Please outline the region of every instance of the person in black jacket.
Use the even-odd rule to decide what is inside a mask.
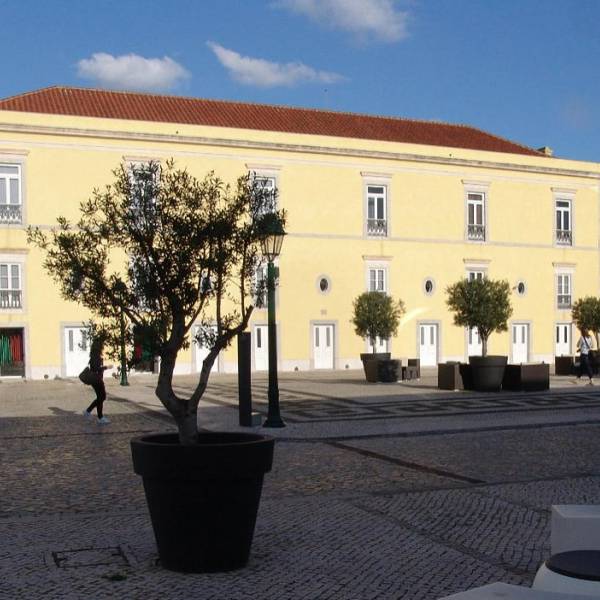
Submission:
[[[91,384],[96,394],[96,399],[92,402],[88,408],[83,411],[83,415],[87,418],[91,418],[93,409],[96,408],[98,421],[98,424],[105,425],[110,423],[109,419],[103,415],[103,404],[106,398],[106,391],[103,376],[104,371],[112,366],[104,366],[103,361],[104,338],[99,336],[91,340],[89,366],[91,372],[96,376],[96,380]]]

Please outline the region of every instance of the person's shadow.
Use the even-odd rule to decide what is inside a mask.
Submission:
[[[48,408],[52,413],[53,415],[58,416],[68,416],[79,415],[81,411],[75,410],[65,410],[58,407],[54,407],[50,406]]]

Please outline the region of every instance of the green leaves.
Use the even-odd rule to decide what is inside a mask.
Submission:
[[[506,331],[508,320],[513,312],[510,300],[510,284],[505,280],[495,280],[485,278],[469,280],[463,279],[446,288],[447,296],[446,304],[454,313],[454,325],[472,328],[476,326],[483,343],[485,356],[487,345],[487,341],[491,333],[496,332]]]
[[[374,340],[378,337],[386,340],[396,334],[399,325],[400,319],[405,312],[405,306],[401,299],[395,302],[391,296],[380,292],[365,292],[357,297],[353,303],[354,314],[351,322],[354,326],[356,334],[362,338]]]
[[[28,241],[44,251],[44,266],[60,287],[63,298],[83,304],[96,317],[117,327],[122,309],[130,323],[147,332],[162,348],[168,345],[172,354],[186,345],[186,335],[193,322],[201,318],[210,305],[209,318],[214,321],[219,333],[213,342],[223,348],[231,339],[233,330],[249,318],[251,307],[245,307],[255,269],[260,260],[260,240],[266,220],[271,227],[284,225],[284,214],[275,208],[276,191],[268,190],[249,174],[241,176],[234,185],[228,185],[211,171],[200,181],[184,169],[177,169],[173,160],[163,163],[123,164],[113,171],[113,183],[92,191],[91,197],[80,204],[79,220],[73,225],[63,217],[58,218],[56,228],[48,234],[34,227],[28,230]]]
[[[588,296],[579,299],[573,304],[572,311],[572,317],[577,326],[580,331],[584,331],[584,330],[596,333],[596,332],[600,331],[600,298]]]

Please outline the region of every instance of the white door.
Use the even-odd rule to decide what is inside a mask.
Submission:
[[[384,353],[388,352],[388,339],[381,339],[380,337],[376,337],[375,344],[375,353]],[[368,340],[367,352],[372,353],[373,351],[373,345],[371,342],[371,337]]]
[[[438,328],[436,324],[419,324],[419,350],[420,366],[435,366],[437,362],[438,351],[437,347],[438,343]]]
[[[89,345],[87,329],[80,327],[64,327],[64,334],[65,358],[65,375],[69,377],[77,376],[87,365],[89,361]]]
[[[196,340],[196,337],[200,329],[200,326],[196,326],[194,330],[194,338],[193,342],[195,350],[195,368],[196,372],[200,372],[202,368],[204,359],[205,359],[209,352],[209,349],[203,345],[199,344]],[[212,371],[219,372],[218,363],[218,356],[215,361],[211,370]],[[216,327],[211,328],[216,332]]]
[[[571,335],[572,328],[570,323],[560,323],[555,325],[555,356],[560,356],[564,355],[568,356],[571,355],[571,350],[572,346],[571,339]]]
[[[528,333],[529,325],[525,324],[512,324],[512,362],[516,364],[528,362]]]
[[[313,347],[314,369],[334,369],[334,364],[333,337],[334,325],[314,325],[313,330]]]
[[[264,371],[268,370],[268,325],[254,325],[253,338],[254,362],[254,367],[256,371]]]
[[[469,328],[467,334],[468,336],[468,343],[467,356],[482,356],[483,348],[480,336],[479,335],[477,327]]]

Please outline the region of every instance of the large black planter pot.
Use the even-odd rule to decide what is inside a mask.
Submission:
[[[246,433],[209,432],[201,434],[200,443],[193,446],[181,446],[177,434],[154,434],[132,439],[131,444],[134,471],[142,477],[148,505],[162,566],[170,570],[193,573],[227,571],[245,566],[248,561],[260,499],[264,474],[272,468],[274,440],[268,436]]]
[[[501,387],[507,360],[507,356],[470,356],[469,361],[472,378],[473,389],[477,391],[498,391]]]
[[[378,366],[377,361],[382,360],[389,360],[391,357],[391,353],[361,353],[360,356],[363,366],[367,382],[374,383],[378,381]]]

